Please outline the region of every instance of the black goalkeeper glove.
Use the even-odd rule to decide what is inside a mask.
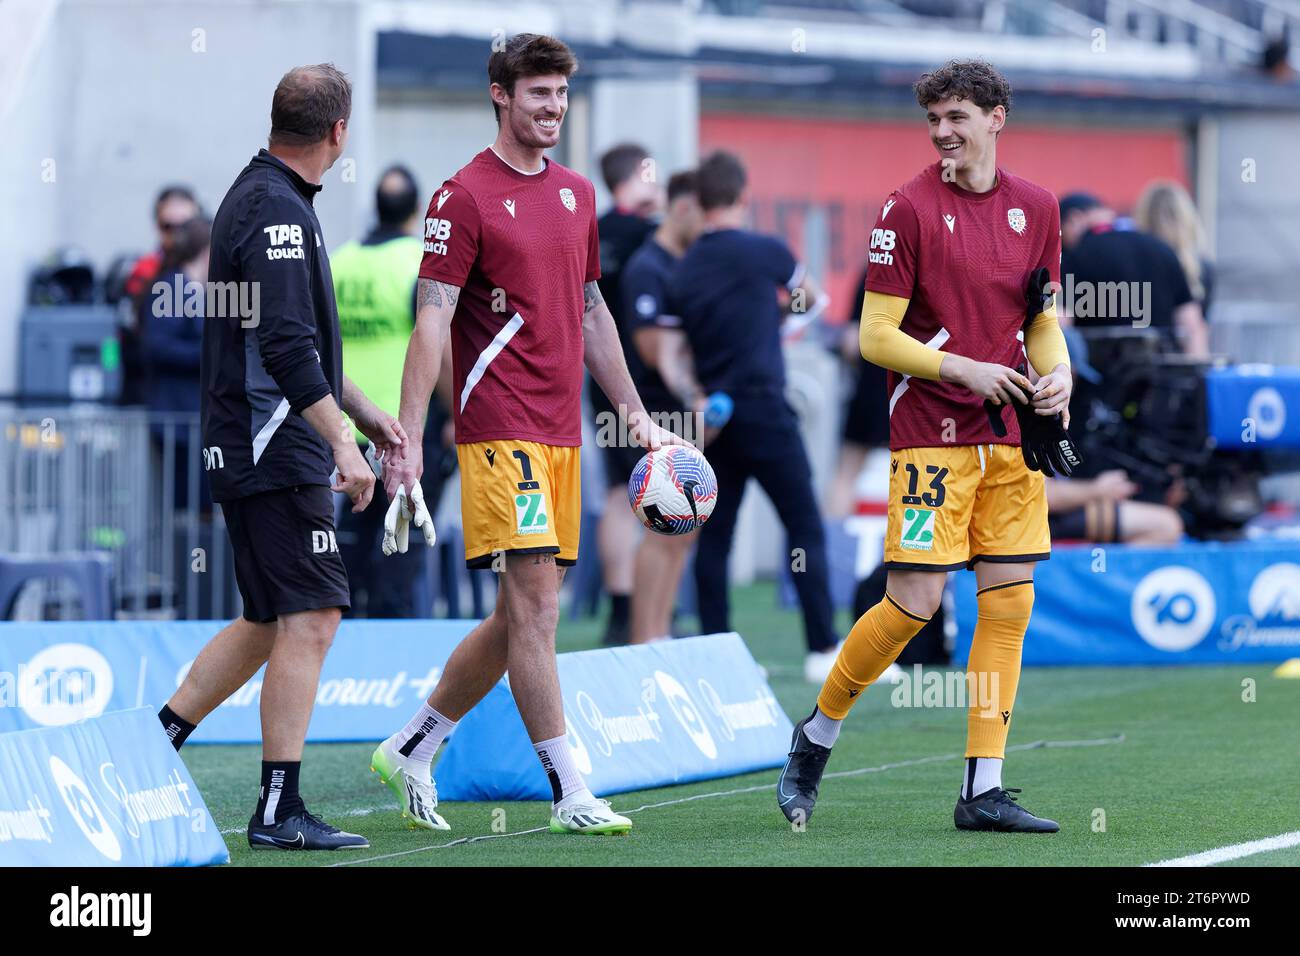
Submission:
[[[1083,461],[1059,413],[1052,416],[1038,415],[1029,401],[1033,395],[1020,389],[1026,396],[1026,402],[1010,401],[1020,427],[1022,456],[1029,470],[1040,471],[1048,477],[1055,477],[1058,472],[1068,478]],[[986,400],[984,404],[994,435],[1004,437],[1007,432],[1000,407]],[[1027,369],[1023,362],[1017,370],[1024,375]]]
[[[1037,415],[1031,403],[1033,393],[1028,393],[1024,403],[1012,400],[1011,404],[1020,426],[1022,452],[1027,468],[1041,472],[1049,477],[1055,477],[1058,472],[1068,478],[1083,460],[1065,426],[1061,415],[1047,416]],[[1026,330],[1043,308],[1050,294],[1046,289],[1051,276],[1046,268],[1038,268],[1031,275],[1026,294],[1026,314],[1022,328]],[[1001,407],[986,399],[983,404],[993,432],[997,437],[1004,437],[1007,433]],[[1027,365],[1021,361],[1016,370],[1022,375],[1027,375]]]

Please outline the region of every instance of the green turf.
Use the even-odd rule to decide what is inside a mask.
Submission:
[[[373,847],[350,855],[250,852],[242,832],[256,793],[259,752],[254,746],[192,746],[183,754],[218,824],[224,830],[234,865],[504,865],[569,864],[626,865],[1060,865],[1138,865],[1300,829],[1295,800],[1300,788],[1300,681],[1272,678],[1270,665],[1224,667],[1027,669],[1021,681],[1011,746],[1038,741],[1121,740],[1092,746],[1024,749],[1008,754],[1004,784],[1022,788],[1025,806],[1062,823],[1061,834],[1036,836],[961,833],[951,824],[966,730],[964,709],[895,708],[885,687],[871,689],[855,707],[835,748],[828,774],[932,757],[929,762],[827,780],[807,832],[793,832],[774,804],[774,771],[621,795],[613,803],[620,810],[746,787],[762,787],[757,792],[710,797],[632,813],[635,827],[630,837],[584,837],[544,833],[497,837],[547,824],[548,806],[538,803],[442,804],[452,832],[408,831],[390,805],[391,795],[367,769],[371,744],[312,745],[304,763],[302,789],[315,813],[368,837]],[[736,591],[733,622],[770,675],[773,688],[792,720],[811,710],[818,689],[801,680],[802,640],[798,614],[775,608],[773,588],[760,585]],[[597,622],[561,623],[561,651],[596,646]],[[1300,847],[1237,860],[1238,865],[1300,865]],[[1257,701],[1241,701],[1243,678],[1257,681]],[[454,839],[491,837],[447,846]]]

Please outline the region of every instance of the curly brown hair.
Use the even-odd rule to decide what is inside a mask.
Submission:
[[[969,100],[986,112],[1001,104],[1007,113],[1011,111],[1012,91],[1009,83],[1003,75],[990,64],[982,60],[952,60],[937,70],[922,75],[913,86],[919,105],[924,109],[937,102],[951,98]]]

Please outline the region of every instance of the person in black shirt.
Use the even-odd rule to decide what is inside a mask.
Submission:
[[[667,189],[668,211],[662,224],[625,263],[621,279],[628,336],[633,347],[628,354],[629,370],[648,411],[663,427],[689,436],[684,417],[701,403],[705,395],[694,374],[689,347],[679,319],[664,312],[672,269],[703,229],[703,214],[698,201],[695,173],[681,171],[670,178]],[[635,549],[634,576],[637,586],[631,597],[631,643],[642,643],[670,637],[673,612],[683,570],[698,533],[682,535],[643,534]],[[620,491],[625,494],[630,471],[624,476]],[[634,448],[633,464],[642,451]]]
[[[659,213],[661,193],[646,149],[634,144],[622,144],[607,151],[600,159],[602,177],[616,204],[598,219],[601,271],[598,287],[614,318],[629,366],[635,361],[635,350],[631,347],[621,285],[623,265],[656,229],[651,217]],[[611,599],[611,610],[604,637],[605,644],[624,644],[629,638],[633,559],[639,527],[625,502],[626,484],[640,456],[641,450],[616,441],[600,441],[600,434],[622,434],[620,429],[601,428],[605,424],[618,421],[618,411],[589,376],[589,394],[604,465],[608,491],[597,534],[604,586]]]
[[[338,830],[308,812],[297,790],[302,751],[324,657],[350,596],[336,541],[330,472],[338,469],[333,490],[347,493],[359,512],[370,502],[375,480],[339,410],[342,405],[366,436],[382,448],[400,449],[406,438],[395,418],[381,411],[342,375],[340,335],[328,258],[312,203],[321,179],[345,149],[351,102],[350,81],[330,64],[294,68],[282,78],[274,94],[269,149],[260,150],[228,190],[213,223],[207,306],[201,356],[203,459],[214,499],[221,504],[232,546],[245,614],[210,640],[158,717],[177,750],[197,724],[266,664],[261,701],[263,744],[262,786],[247,838],[253,848],[333,849],[369,846],[365,838]]]
[[[852,368],[853,389],[846,404],[841,446],[835,475],[828,495],[827,512],[832,519],[841,519],[853,513],[856,505],[857,482],[871,448],[887,448],[889,444],[889,426],[887,372],[861,356],[859,329],[862,310],[866,292],[865,286],[867,270],[865,266],[856,283],[857,292],[853,308],[847,318],[841,338],[841,355]]]
[[[707,228],[676,266],[670,279],[669,314],[679,316],[693,355],[696,374],[706,393],[725,392],[733,401],[733,413],[705,449],[718,481],[717,508],[700,532],[695,569],[702,634],[729,631],[728,562],[736,521],[746,483],[754,477],[771,499],[786,530],[808,649],[804,678],[822,682],[833,665],[837,649],[829,587],[825,532],[812,487],[812,472],[795,413],[785,398],[785,369],[781,343],[782,325],[786,317],[778,303],[778,289],[790,292],[792,309],[807,323],[826,307],[828,300],[782,240],[741,229],[747,214],[745,170],[737,158],[721,151],[704,160],[696,176]]]
[[[1059,204],[1061,212],[1063,311],[1076,327],[1115,326],[1149,327],[1161,333],[1171,348],[1177,348],[1190,357],[1208,357],[1208,332],[1199,306],[1194,299],[1175,251],[1156,237],[1129,228],[1095,197],[1080,192],[1064,197]]]

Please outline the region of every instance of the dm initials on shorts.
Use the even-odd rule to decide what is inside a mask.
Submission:
[[[338,552],[338,547],[334,531],[312,530],[312,551],[317,554]]]

